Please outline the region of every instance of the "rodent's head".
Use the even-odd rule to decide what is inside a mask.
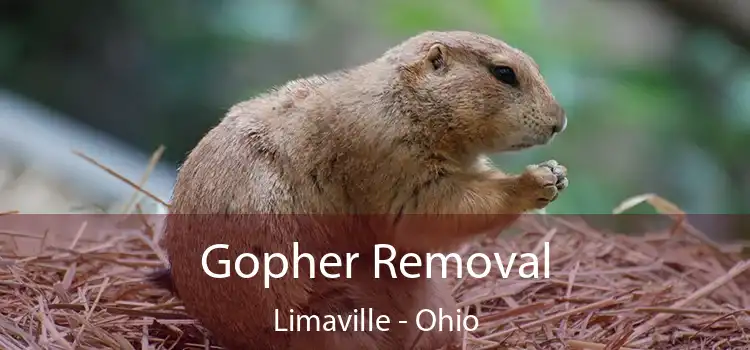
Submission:
[[[565,111],[555,99],[533,59],[523,52],[497,39],[478,33],[458,32],[426,32],[409,39],[385,53],[381,59],[398,68],[399,79],[407,82],[408,89],[402,93],[413,94],[409,101],[416,100],[409,113],[411,118],[441,134],[452,143],[483,152],[497,152],[521,149],[550,142],[554,136],[565,129],[567,122]]]

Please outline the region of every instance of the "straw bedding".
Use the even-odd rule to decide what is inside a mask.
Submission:
[[[484,240],[466,246],[459,252],[464,255],[479,252],[508,254],[512,252],[542,252],[544,242],[550,242],[549,279],[521,279],[516,274],[504,279],[491,275],[483,279],[464,278],[455,282],[453,291],[462,308],[480,318],[480,328],[464,335],[464,348],[476,349],[750,349],[750,261],[743,261],[738,253],[721,251],[683,223],[678,230],[661,230],[637,236],[629,236],[604,233],[575,218],[534,215],[519,222],[520,234]],[[0,261],[0,349],[149,349],[218,348],[202,328],[185,315],[179,301],[166,292],[144,282],[144,274],[162,265],[163,257],[154,245],[155,235],[152,230],[132,231],[85,241],[79,233],[64,245],[28,257],[12,253],[14,239],[34,237],[46,240],[40,232],[5,232],[0,239],[6,245]]]

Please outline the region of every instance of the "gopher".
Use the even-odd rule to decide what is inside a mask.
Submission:
[[[187,311],[207,328],[221,345],[229,349],[309,350],[324,349],[371,349],[376,350],[436,349],[451,346],[459,340],[461,332],[454,330],[419,331],[413,320],[420,309],[456,311],[456,305],[446,281],[440,278],[373,278],[373,245],[390,244],[400,254],[448,251],[478,235],[501,230],[519,214],[549,205],[568,184],[565,167],[552,160],[527,167],[521,174],[507,174],[493,167],[487,155],[545,145],[566,128],[567,118],[540,73],[536,62],[523,52],[498,39],[482,34],[464,31],[430,32],[411,37],[368,63],[346,70],[297,80],[235,105],[189,154],[180,168],[161,245],[169,257],[169,269],[158,276],[183,302]],[[310,277],[311,264],[301,263],[297,279],[290,273],[265,287],[263,278],[210,278],[201,267],[202,255],[211,244],[224,243],[230,247],[214,251],[207,264],[216,272],[221,259],[234,261],[241,253],[292,255],[293,242],[317,260],[327,253],[360,253],[349,278]],[[350,315],[361,307],[391,318],[390,330],[278,331],[290,327],[289,315]],[[240,265],[246,271],[254,269],[247,258]],[[277,272],[283,267],[275,262],[270,269]],[[320,215],[314,220],[304,215]]]

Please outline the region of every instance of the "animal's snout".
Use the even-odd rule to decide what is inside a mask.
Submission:
[[[566,129],[567,125],[567,118],[564,114],[561,118],[561,120],[553,126],[553,133],[557,134],[562,132]]]
[[[556,134],[561,133],[566,129],[567,125],[567,117],[565,111],[560,105],[556,104],[553,108],[552,114],[554,121],[552,128],[552,134]]]

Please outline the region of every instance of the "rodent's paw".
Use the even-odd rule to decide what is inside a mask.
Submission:
[[[531,205],[533,209],[540,209],[545,207],[557,198],[560,192],[567,188],[569,183],[567,176],[567,169],[554,160],[549,160],[539,164],[529,165],[521,176],[524,191],[523,195],[533,202]]]
[[[539,165],[550,169],[556,178],[555,186],[558,190],[558,194],[564,190],[568,187],[569,181],[567,177],[567,168],[554,160],[550,160]]]

